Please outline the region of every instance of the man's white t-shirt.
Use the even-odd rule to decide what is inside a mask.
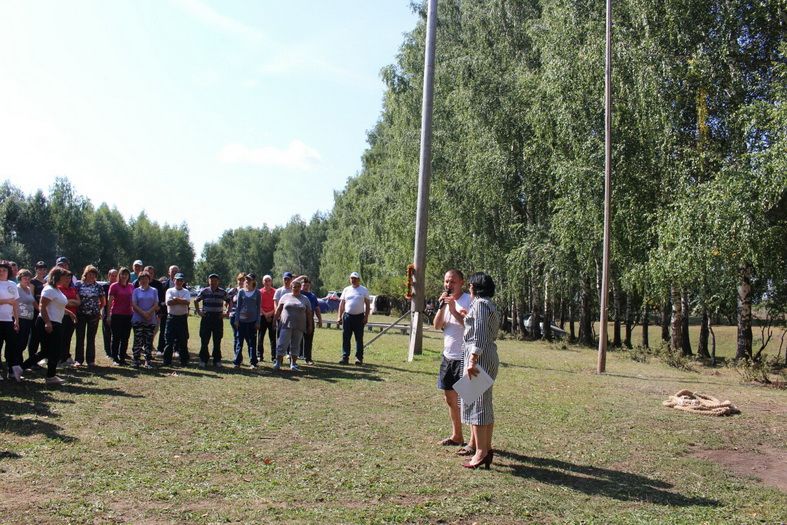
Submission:
[[[455,360],[459,360],[463,359],[463,349],[464,323],[460,321],[452,314],[447,306],[444,306],[440,313],[443,315],[444,347],[443,355],[448,359]],[[461,308],[468,312],[471,304],[471,299],[469,293],[463,293],[461,297],[456,300],[457,309]]]
[[[368,289],[361,285],[356,288],[351,285],[342,290],[341,300],[345,302],[344,312],[353,315],[365,313],[366,309],[364,298],[369,299],[369,294]]]
[[[165,297],[165,303],[172,299],[181,299],[190,301],[191,297],[190,292],[186,288],[178,289],[173,287],[166,290]],[[189,304],[167,305],[169,315],[179,316],[188,314],[189,310]]]
[[[18,289],[16,283],[8,280],[0,281],[0,299],[19,299]],[[5,322],[13,322],[13,304],[2,304],[0,307],[0,321]]]
[[[47,284],[43,289],[41,297],[49,299],[50,301],[47,305],[46,309],[51,322],[61,323],[65,314],[65,310],[68,300],[66,296],[58,289]]]

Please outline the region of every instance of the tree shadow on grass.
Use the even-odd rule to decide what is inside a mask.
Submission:
[[[524,478],[532,479],[542,483],[566,487],[590,495],[607,497],[624,501],[635,501],[674,506],[719,506],[720,502],[706,498],[686,496],[682,494],[669,491],[674,486],[666,482],[626,472],[586,465],[579,465],[555,459],[530,457],[504,450],[495,450],[495,455],[510,460],[499,464],[500,467],[511,469],[513,475]]]
[[[43,435],[49,438],[62,442],[74,442],[76,438],[63,434],[63,429],[50,420],[60,417],[51,411],[48,403],[53,401],[52,396],[45,392],[30,401],[17,401],[9,399],[0,399],[0,432],[5,432],[23,436]],[[4,451],[5,457],[20,457],[19,455],[11,451]],[[36,418],[24,418],[19,416],[35,413]]]

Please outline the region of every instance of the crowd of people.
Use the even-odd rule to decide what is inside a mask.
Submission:
[[[60,385],[66,382],[56,374],[58,367],[96,367],[96,339],[101,326],[104,352],[113,365],[151,369],[159,357],[163,366],[171,367],[176,358],[182,367],[190,364],[188,318],[192,310],[199,318],[199,367],[222,367],[221,343],[227,317],[233,332],[233,367],[243,367],[245,349],[252,369],[266,361],[264,345],[267,337],[273,371],[281,370],[286,357],[291,371],[300,371],[299,359],[313,365],[314,328],[322,326],[322,313],[309,276],[284,272],[281,286],[275,289],[271,275],[263,276],[260,288],[255,273],[238,273],[235,286],[225,289],[219,285],[219,275],[211,274],[205,287],[201,288],[194,299],[178,266],[170,266],[166,275],[158,280],[154,269],[137,259],[131,266],[108,270],[105,281],[101,281],[98,269],[92,265],[86,266],[80,276],[73,274],[68,257],[58,257],[51,270],[43,260],[36,263],[34,270],[21,269],[12,261],[0,260],[0,351],[4,350],[7,373],[0,367],[0,379],[24,380],[24,376],[46,368],[46,384]],[[368,323],[370,308],[369,291],[360,284],[360,276],[354,271],[342,295],[337,322],[344,330],[341,364],[348,364],[352,337],[356,339],[356,364],[363,365],[363,326]],[[73,334],[77,337],[71,354]]]

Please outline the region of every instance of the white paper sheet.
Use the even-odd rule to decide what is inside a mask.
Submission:
[[[458,381],[453,385],[453,389],[457,392],[461,399],[466,402],[474,402],[494,384],[494,380],[488,374],[484,369],[478,366],[479,374],[472,379],[466,374]]]

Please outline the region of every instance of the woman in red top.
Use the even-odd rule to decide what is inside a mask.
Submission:
[[[274,297],[276,290],[272,285],[272,277],[266,274],[263,278],[263,286],[260,290],[261,296],[260,328],[258,332],[258,343],[257,348],[259,361],[264,362],[264,347],[263,343],[267,331],[271,352],[271,360],[275,362],[276,356],[276,332],[274,316],[275,312]]]
[[[131,331],[132,305],[132,295],[134,288],[130,281],[130,271],[125,267],[121,267],[118,273],[118,281],[109,286],[108,299],[109,322],[112,334],[111,349],[113,364],[117,366],[126,365],[128,345]]]
[[[58,289],[65,295],[68,300],[66,308],[73,316],[69,314],[64,316],[62,324],[62,337],[63,335],[62,352],[60,358],[60,365],[73,366],[76,362],[72,359],[70,351],[72,339],[76,324],[74,320],[81,302],[77,290],[70,280],[66,286],[58,285]]]

